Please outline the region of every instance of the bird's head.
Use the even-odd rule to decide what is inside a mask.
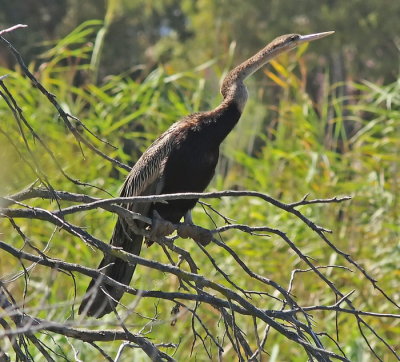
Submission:
[[[269,51],[274,54],[278,54],[292,49],[301,44],[306,43],[323,38],[334,33],[334,31],[330,31],[326,32],[318,33],[306,35],[292,34],[283,35],[278,37],[268,44]]]
[[[243,81],[269,61],[282,53],[290,50],[301,44],[320,39],[334,33],[334,31],[327,31],[329,32],[324,32],[306,35],[292,34],[283,35],[276,38],[257,53],[247,60],[239,65],[227,74],[222,83],[220,91],[224,99],[234,98],[242,110],[247,99],[247,91],[243,83]]]

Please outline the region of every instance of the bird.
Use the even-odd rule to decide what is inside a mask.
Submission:
[[[141,196],[189,192],[203,192],[213,177],[218,160],[220,145],[238,122],[248,99],[248,91],[243,81],[275,57],[294,48],[298,45],[320,39],[334,33],[333,31],[305,35],[289,34],[277,37],[254,55],[237,66],[226,75],[221,84],[220,92],[223,98],[221,104],[211,111],[195,113],[185,117],[175,123],[152,143],[133,166],[124,183],[120,193],[121,197]],[[124,292],[119,288],[104,283],[98,278],[92,278],[79,308],[79,314],[100,318],[114,310],[122,297]],[[123,206],[130,210],[151,218],[158,217],[175,224],[184,219],[184,223],[192,223],[191,211],[199,199],[170,200],[166,203],[157,202],[133,203]],[[110,242],[115,247],[119,247],[129,253],[140,254],[144,237],[131,229],[123,218],[118,218]],[[136,265],[106,254],[98,267],[107,276],[125,285],[129,285]],[[137,228],[145,228],[143,222],[136,222]]]

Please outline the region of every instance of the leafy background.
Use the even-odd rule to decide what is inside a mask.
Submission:
[[[344,204],[307,207],[302,209],[306,216],[334,231],[332,239],[337,247],[349,253],[379,281],[379,285],[396,301],[400,303],[399,184],[400,114],[399,43],[397,16],[400,3],[387,1],[343,1],[319,3],[311,0],[298,2],[200,0],[196,1],[84,1],[0,1],[0,28],[25,22],[30,28],[12,33],[7,38],[19,49],[30,68],[49,91],[56,95],[63,107],[96,133],[118,147],[114,150],[93,138],[92,142],[108,154],[132,165],[153,139],[172,123],[186,114],[215,107],[221,99],[218,93],[219,79],[235,64],[252,54],[275,36],[290,32],[304,33],[335,30],[335,35],[282,56],[249,80],[250,99],[239,124],[224,143],[217,173],[208,190],[249,189],[267,193],[286,202],[298,201],[307,193],[312,199],[351,194],[353,200]],[[20,72],[5,47],[0,47],[0,75],[9,74],[6,82],[31,125],[52,150],[68,175],[103,189],[116,197],[125,173],[84,148],[83,153],[47,101]],[[82,295],[88,279],[76,280],[76,289],[70,277],[38,266],[32,269],[27,291],[23,278],[14,279],[15,273],[22,270],[20,262],[0,251],[0,275],[11,290],[22,299],[25,293],[25,309],[40,317],[52,315],[58,322],[77,317],[70,304]],[[241,223],[277,227],[288,233],[304,253],[316,259],[319,265],[347,264],[318,240],[301,224],[286,214],[250,198],[213,201],[213,207]],[[279,239],[249,236],[232,232],[225,239],[255,271],[285,285],[289,282],[291,269],[306,267]],[[0,195],[9,195],[26,187],[37,178],[24,159],[31,160],[11,113],[4,103],[0,101]],[[169,323],[171,305],[161,301],[141,300],[128,324],[134,332],[141,330],[156,341],[181,343],[174,356],[178,361],[188,357],[192,342],[189,314],[183,315],[174,328]],[[54,257],[95,267],[102,256],[79,241],[41,221],[17,221],[35,245]],[[360,273],[330,268],[325,272],[344,293],[355,289],[354,301],[358,308],[376,312],[395,313],[395,309],[367,283]],[[32,153],[38,161],[38,169],[47,175],[54,188],[106,197],[106,193],[95,188],[77,186],[64,178],[39,143],[30,138]],[[352,362],[374,359],[360,336],[354,317],[341,315],[338,320],[340,342]],[[293,291],[300,303],[310,305],[335,303],[334,298],[311,272],[297,275]],[[109,238],[116,219],[111,214],[97,210],[86,214],[71,216],[68,221],[84,226],[103,241]],[[139,267],[131,285],[172,291],[178,287],[175,278]],[[296,347],[272,332],[266,346],[270,360],[302,361],[305,357]],[[398,350],[400,328],[398,320],[365,318]],[[257,287],[252,279],[247,280],[219,248],[210,246],[210,251],[220,266],[249,289]],[[335,334],[335,314],[327,312],[314,313],[318,330]],[[64,337],[42,335],[42,339],[70,358],[75,352]],[[2,239],[20,248],[24,242],[4,220],[1,226]],[[394,358],[378,339],[366,331],[366,335],[383,360],[389,361]],[[217,334],[221,332],[216,312],[204,309],[203,316]],[[193,219],[200,225],[213,228],[213,223],[198,205]],[[76,344],[81,360],[98,357],[97,352],[89,346]],[[168,262],[156,246],[143,251],[143,257]],[[189,241],[178,241],[198,260],[205,257]],[[195,344],[191,359],[208,360],[201,344]],[[257,298],[253,302],[265,308],[280,308],[276,301]],[[223,283],[216,271],[205,265],[200,272]],[[56,204],[38,199],[34,205],[56,209]],[[125,355],[145,360],[140,351],[132,350]],[[118,344],[109,344],[103,347],[114,355]],[[149,323],[143,316],[160,318],[158,323]],[[130,303],[134,297],[125,295],[123,302]],[[335,351],[333,343],[326,339],[327,346]],[[213,215],[220,226],[224,221]],[[233,352],[226,348],[226,359]]]

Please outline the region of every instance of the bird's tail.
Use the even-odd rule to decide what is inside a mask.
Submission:
[[[79,314],[83,314],[100,318],[106,314],[112,312],[124,293],[121,289],[102,283],[101,278],[93,278],[88,287],[84,298],[79,308]],[[129,285],[136,266],[128,263],[118,258],[106,255],[101,262],[98,268],[107,276],[125,285]],[[110,243],[114,246],[120,247],[125,251],[139,256],[143,239],[143,236],[134,234],[128,231],[128,227],[118,218]]]

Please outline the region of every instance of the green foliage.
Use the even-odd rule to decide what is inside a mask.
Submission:
[[[318,104],[313,102],[306,91],[307,68],[302,57],[305,48],[280,59],[257,77],[274,90],[278,101],[266,107],[263,93],[251,83],[251,99],[238,127],[225,141],[217,174],[209,190],[235,188],[258,190],[288,202],[297,201],[309,192],[311,199],[349,194],[354,198],[349,204],[313,206],[301,209],[307,217],[333,230],[332,239],[338,248],[349,253],[379,280],[379,285],[399,303],[399,276],[399,159],[400,81],[383,87],[370,83],[345,85],[354,89],[353,96],[339,99],[337,90],[344,84],[330,84],[328,75],[324,73]],[[127,163],[133,163],[158,134],[185,114],[209,108],[219,102],[216,83],[205,85],[204,77],[209,74],[222,74],[223,70],[211,61],[196,70],[178,74],[173,66],[156,68],[142,79],[134,80],[127,74],[108,76],[101,85],[91,82],[92,70],[87,61],[92,55],[92,46],[86,40],[93,37],[100,22],[94,21],[82,24],[43,55],[45,62],[35,72],[43,85],[56,96],[68,112],[79,117],[88,128],[118,147],[114,149],[93,138],[92,142],[104,152]],[[31,154],[25,145],[20,130],[4,102],[0,102],[0,133],[2,174],[0,178],[0,194],[7,195],[20,190],[45,174],[55,189],[84,192],[101,197],[107,196],[99,187],[116,196],[125,174],[83,146],[83,153],[76,141],[57,117],[57,112],[18,70],[0,68],[0,74],[10,74],[6,82],[28,121],[52,151],[66,173],[97,188],[84,187],[71,183],[60,172],[45,149],[25,131]],[[289,234],[304,253],[316,259],[319,265],[348,265],[295,219],[253,198],[213,200],[213,207],[240,223],[280,228]],[[232,231],[226,241],[254,271],[287,286],[293,269],[306,267],[283,242],[275,237],[256,237]],[[77,319],[69,304],[82,295],[88,279],[76,279],[76,292],[71,277],[37,266],[31,270],[25,305],[28,311],[43,317],[48,315],[42,301],[56,311],[55,320]],[[174,328],[169,325],[171,304],[144,298],[138,302],[137,312],[148,317],[158,315],[163,322],[152,324],[135,314],[126,322],[133,332],[143,329],[156,341],[181,343],[174,357],[178,360],[187,359],[192,343],[190,313],[182,314]],[[80,241],[44,222],[17,220],[20,226],[38,249],[47,248],[48,255],[72,262],[95,267],[100,256]],[[337,286],[348,292],[355,288],[354,302],[361,309],[379,312],[393,312],[393,307],[369,285],[360,273],[337,269],[324,270]],[[296,275],[293,292],[300,304],[310,305],[336,302],[323,284],[311,271]],[[342,314],[338,319],[340,341],[352,362],[372,357],[358,331],[355,318]],[[70,222],[85,227],[102,240],[108,240],[116,219],[108,213],[96,210],[88,213],[69,217]],[[174,277],[139,267],[131,284],[139,288],[175,291],[179,285]],[[305,360],[295,346],[271,331],[266,348],[273,360]],[[240,284],[250,290],[257,287],[255,280],[242,276],[240,268],[218,247],[210,245],[209,250],[218,264]],[[369,322],[393,345],[398,344],[399,322],[368,318]],[[214,269],[209,268],[204,256],[194,244],[179,239],[178,244],[188,250],[196,260],[204,260],[203,274],[223,284],[227,282]],[[335,315],[329,312],[313,314],[320,330],[335,335]],[[42,335],[42,339],[70,357],[74,354],[65,338]],[[0,275],[5,276],[22,269],[19,263],[0,251],[0,258],[11,262],[0,264]],[[23,242],[11,226],[4,221],[1,231],[7,242],[22,248]],[[198,311],[216,334],[221,331],[215,310]],[[384,361],[393,357],[370,332],[364,331]],[[143,251],[143,257],[169,263],[156,245]],[[205,227],[214,227],[199,205],[194,214],[195,222]],[[82,343],[79,356],[82,360],[97,359],[97,351]],[[280,303],[255,296],[253,302],[264,308],[280,308]],[[192,358],[199,361],[208,360],[201,343],[196,342]],[[25,282],[20,279],[12,283],[13,292],[22,299]],[[36,206],[57,209],[57,203],[37,199]],[[117,344],[103,344],[104,348],[114,357]],[[141,352],[132,350],[128,354],[137,360],[144,359]],[[325,342],[332,351],[337,349],[328,338]],[[253,326],[244,326],[245,333],[253,334]],[[124,296],[123,303],[132,302],[133,296]],[[215,221],[221,226],[224,221],[213,214]],[[226,360],[234,354],[227,347]]]
[[[29,34],[14,34],[12,39],[18,48],[24,50],[25,58],[35,59],[42,48],[42,40],[54,40],[65,35],[87,19],[106,19],[96,38],[89,39],[96,45],[92,63],[99,72],[100,77],[109,74],[117,74],[138,64],[148,68],[160,63],[172,64],[179,70],[187,69],[216,56],[221,56],[220,65],[224,62],[224,56],[233,41],[238,44],[238,57],[243,58],[254,52],[275,36],[287,33],[305,33],[335,30],[337,35],[329,41],[314,46],[308,55],[313,71],[318,71],[316,53],[320,62],[330,63],[334,82],[350,79],[395,80],[399,70],[397,18],[387,14],[399,14],[400,2],[388,0],[364,0],[319,2],[315,0],[294,1],[290,0],[275,1],[255,0],[248,2],[237,0],[171,0],[157,1],[135,0],[88,0],[83,3],[78,0],[41,1],[33,0],[0,0],[0,22],[3,28],[17,23],[29,24]]]

